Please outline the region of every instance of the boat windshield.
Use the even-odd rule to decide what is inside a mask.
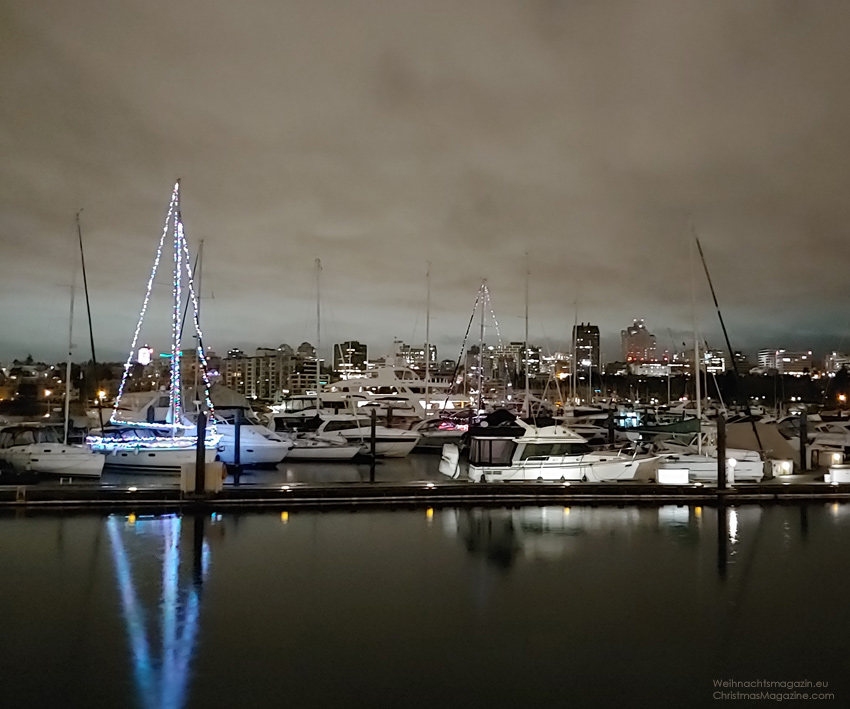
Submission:
[[[470,445],[470,449],[469,460],[472,465],[510,466],[517,443],[512,440],[506,439],[482,439],[472,438]]]
[[[573,455],[582,455],[591,452],[592,449],[586,444],[581,442],[573,443],[527,443],[521,454],[520,459],[558,457]]]
[[[332,432],[360,428],[371,428],[371,423],[369,419],[357,419],[355,420],[335,421],[331,421],[326,424],[324,428],[324,432]]]

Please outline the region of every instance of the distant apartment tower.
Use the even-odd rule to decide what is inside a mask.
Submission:
[[[709,349],[703,353],[703,363],[707,374],[721,374],[725,373],[727,366],[726,354],[723,350],[715,349]]]
[[[575,355],[577,366],[577,371],[590,369],[594,369],[599,372],[601,368],[600,334],[598,326],[582,323],[573,327],[573,341],[575,344]]]
[[[357,341],[347,341],[334,345],[333,351],[333,367],[334,371],[339,373],[343,378],[351,376],[357,376],[363,373],[366,369],[366,364],[368,360],[368,346]]]
[[[758,368],[762,370],[773,370],[777,369],[776,360],[776,348],[771,348],[769,349],[763,349],[758,351]]]
[[[768,350],[759,350],[758,363],[759,368],[766,371],[773,370],[780,374],[789,374],[797,376],[811,372],[813,368],[813,359],[811,351],[790,351],[783,349],[772,349]]]
[[[426,365],[426,347],[416,348],[408,345],[400,341],[396,341],[396,356],[404,361],[410,368],[424,370]],[[435,368],[438,362],[437,357],[437,349],[435,345],[429,345],[430,355],[429,360],[429,368]]]
[[[779,374],[789,374],[797,376],[810,373],[813,367],[812,351],[789,351],[782,349],[778,349],[775,354],[776,368]]]
[[[657,357],[656,337],[646,329],[644,319],[635,319],[633,325],[621,331],[622,359],[627,362],[638,362],[655,361]]]
[[[836,372],[844,368],[850,369],[850,354],[832,351],[825,359],[825,370],[828,372]]]

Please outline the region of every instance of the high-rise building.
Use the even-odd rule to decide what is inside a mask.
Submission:
[[[600,352],[600,335],[598,326],[582,323],[573,327],[573,341],[575,345],[575,357],[578,370],[582,370],[586,371],[589,369],[598,371],[601,369]]]
[[[703,358],[706,374],[721,374],[725,373],[727,366],[726,354],[723,350],[715,349],[709,349],[703,353]]]
[[[424,370],[426,365],[426,347],[418,348],[412,347],[400,341],[396,341],[396,357],[402,359],[410,368]],[[429,364],[429,368],[434,368],[438,362],[437,357],[437,347],[433,344],[429,346],[430,353]]]
[[[368,359],[368,346],[357,341],[347,341],[334,345],[333,351],[333,370],[338,373],[343,378],[358,376],[365,372]]]
[[[850,369],[850,354],[833,351],[825,358],[825,370],[828,372],[836,372],[844,368]]]
[[[638,362],[655,361],[657,357],[656,337],[646,329],[644,319],[635,319],[632,325],[621,331],[621,339],[623,360],[627,362]]]
[[[763,349],[758,352],[758,368],[764,370],[776,370],[776,348],[769,348],[767,349]]]

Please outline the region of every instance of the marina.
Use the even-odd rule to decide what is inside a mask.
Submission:
[[[687,709],[733,703],[850,705],[850,347],[846,187],[850,182],[850,2],[657,0],[218,1],[50,1],[3,5],[0,145],[0,709],[419,709]]]

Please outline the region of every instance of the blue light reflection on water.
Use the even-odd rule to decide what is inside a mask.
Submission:
[[[106,521],[124,619],[133,661],[133,670],[142,706],[152,709],[180,709],[185,703],[189,682],[190,666],[197,634],[200,605],[201,586],[193,580],[180,589],[180,552],[181,518],[176,515],[135,519],[123,529],[118,517],[112,514]],[[135,535],[156,539],[161,537],[163,542],[161,596],[159,606],[160,655],[157,659],[152,652],[149,625],[155,621],[147,618],[135,586],[134,576],[122,536],[130,527]],[[206,577],[209,567],[209,547],[203,543],[201,580]]]

